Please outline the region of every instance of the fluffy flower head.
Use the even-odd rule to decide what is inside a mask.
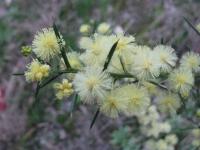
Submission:
[[[185,94],[189,93],[194,83],[194,78],[192,72],[183,68],[180,68],[175,70],[170,74],[169,79],[169,83],[172,89],[174,89],[179,92],[180,92],[180,94],[184,96]]]
[[[181,66],[181,67],[185,68],[190,69],[195,72],[199,71],[200,69],[200,58],[199,54],[192,52],[187,52],[187,53],[182,56],[184,57],[182,57],[180,62]]]
[[[127,101],[123,95],[122,93],[121,95],[121,89],[117,88],[119,89],[115,89],[110,92],[105,98],[100,105],[100,111],[104,113],[106,115],[112,118],[117,118],[120,112],[124,112],[127,108],[127,103],[126,103]]]
[[[126,99],[128,103],[127,110],[124,112],[128,115],[135,115],[143,113],[146,110],[150,103],[150,99],[148,93],[145,88],[140,88],[134,85],[127,85],[123,87],[121,87],[121,93],[125,95],[124,96]]]
[[[123,53],[129,51],[130,53],[131,49],[135,46],[135,37],[130,35],[131,36],[127,36],[123,34],[116,34],[118,35],[113,35],[113,38],[114,36],[116,40],[115,41],[119,40],[118,41],[118,43],[116,48],[116,52],[118,55],[122,55]]]
[[[37,56],[43,60],[47,60],[47,61],[49,60],[59,53],[59,44],[56,36],[52,28],[43,28],[45,29],[41,29],[43,30],[39,32],[35,35],[32,45],[33,49],[33,51]]]
[[[175,66],[176,65],[177,57],[175,53],[174,49],[168,46],[160,45],[159,45],[155,47],[154,50],[155,55],[158,55],[159,59],[160,67],[161,67],[161,71],[166,72],[170,72],[171,68]]]
[[[80,44],[80,48],[84,49],[85,51],[80,57],[80,58],[84,64],[89,65],[95,65],[99,66],[100,65],[102,66],[105,62],[107,56],[113,44],[114,44],[115,40],[112,36],[108,36],[104,35],[95,34],[94,37],[88,38],[89,37],[85,37],[81,38],[79,44]]]
[[[136,54],[134,58],[134,62],[132,70],[132,73],[136,75],[139,79],[143,80],[153,78],[158,77],[160,73],[160,66],[158,57],[155,57],[153,52],[148,47],[144,46],[142,50]]]
[[[180,106],[180,99],[178,95],[170,93],[162,93],[161,95],[160,93],[160,97],[159,95],[157,99],[158,103],[158,108],[159,108],[161,112],[167,112],[172,113],[176,112],[176,111]]]
[[[100,68],[90,67],[86,67],[83,71],[76,74],[73,82],[75,87],[75,89],[79,94],[81,98],[81,100],[87,103],[88,103],[94,102],[95,98],[97,101],[102,101],[105,97],[108,89],[109,90],[110,89],[112,84],[112,80],[106,72],[102,72],[102,69]]]

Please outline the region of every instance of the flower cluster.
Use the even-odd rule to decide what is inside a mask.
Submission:
[[[159,128],[169,132],[168,125],[157,122],[158,116],[154,107],[150,107],[153,103],[163,113],[176,113],[182,104],[182,99],[185,99],[189,96],[194,85],[195,77],[199,72],[200,58],[199,54],[192,52],[187,52],[179,59],[174,48],[169,45],[159,44],[153,47],[145,45],[141,45],[137,43],[134,36],[125,34],[121,32],[112,32],[110,24],[102,23],[95,29],[88,24],[81,25],[80,31],[82,35],[79,41],[79,45],[80,51],[73,51],[71,48],[65,49],[69,45],[66,46],[61,34],[55,28],[46,28],[36,33],[31,47],[34,55],[36,57],[30,65],[28,65],[28,69],[25,73],[26,81],[38,81],[41,86],[45,77],[51,81],[62,74],[67,74],[61,83],[55,83],[56,98],[62,99],[76,93],[82,102],[99,107],[99,111],[112,118],[116,118],[121,114],[128,116],[136,116],[144,114],[143,120],[151,124],[152,129],[148,130],[148,134],[156,137],[161,131],[157,130]],[[146,116],[150,117],[151,123],[146,120]],[[30,49],[23,48],[24,51],[29,53]],[[148,111],[152,111],[150,114]],[[148,115],[144,113],[149,113]]]
[[[34,61],[30,64],[29,64],[27,68],[29,69],[25,72],[25,74],[26,80],[29,81],[41,81],[41,80],[49,75],[50,67],[50,66],[46,64],[42,64],[37,60],[32,60]]]

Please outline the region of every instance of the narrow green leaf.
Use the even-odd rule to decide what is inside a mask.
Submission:
[[[68,70],[64,70],[57,73],[51,77],[47,79],[42,83],[41,82],[40,88],[43,88],[44,87],[56,79],[63,74],[68,73],[75,73],[79,70],[69,69]]]
[[[43,88],[44,87],[56,79],[62,74],[59,73],[55,75],[46,80],[43,84],[40,85],[40,88]]]
[[[123,78],[136,78],[136,77],[132,75],[127,73],[128,74],[121,74],[113,73],[109,73],[111,77],[112,76],[114,78],[120,79]]]
[[[60,39],[60,35],[57,27],[55,23],[53,25],[53,29],[57,38]]]
[[[73,101],[71,107],[71,117],[73,112],[74,111],[79,100],[79,95],[77,94],[76,93],[73,99]]]
[[[169,89],[165,86],[152,80],[148,80],[148,82],[153,84],[161,88],[162,89],[167,90]],[[172,91],[171,90],[171,92],[172,92]]]
[[[63,58],[65,64],[68,69],[72,68],[71,67],[71,66],[68,59],[66,54],[65,49],[62,45],[62,43],[60,43],[62,40],[59,33],[58,29],[55,23],[54,22],[53,27],[54,31],[59,43],[61,54]]]
[[[35,93],[35,98],[36,100],[39,93],[40,87],[38,82],[37,85]]]
[[[109,53],[106,59],[104,66],[103,71],[106,70],[109,64],[114,53],[117,46],[119,40],[115,42],[111,48]]]
[[[93,126],[96,121],[97,117],[98,117],[100,112],[100,108],[98,108],[94,116],[90,125],[90,129],[92,129]]]
[[[187,18],[183,17],[184,19],[191,28],[200,36],[200,33],[196,28]]]
[[[162,37],[160,41],[161,45],[162,44],[166,43],[164,42],[164,38]]]
[[[127,71],[124,64],[122,57],[119,56],[120,61],[122,68],[124,72],[128,72]]]
[[[18,76],[23,76],[25,74],[23,73],[14,73],[11,75]]]

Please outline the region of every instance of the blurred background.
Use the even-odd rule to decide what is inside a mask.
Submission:
[[[25,83],[24,77],[20,76],[11,76],[15,72],[22,72],[30,59],[23,57],[20,53],[21,46],[26,45],[30,45],[34,35],[40,28],[52,26],[53,22],[56,22],[65,40],[73,49],[77,49],[77,42],[80,36],[79,29],[81,24],[93,21],[97,23],[106,22],[110,24],[114,27],[122,27],[126,33],[135,35],[137,42],[143,44],[154,46],[162,41],[166,44],[171,45],[180,53],[190,50],[196,51],[200,51],[199,44],[200,40],[198,36],[188,25],[184,20],[183,16],[189,19],[196,26],[200,21],[200,0],[0,0],[0,150],[95,150],[117,150],[122,148],[112,143],[113,135],[120,140],[121,134],[113,134],[114,131],[122,127],[126,124],[131,124],[131,120],[123,117],[117,120],[112,120],[102,115],[98,119],[92,130],[88,129],[95,109],[83,105],[78,108],[71,118],[69,114],[71,102],[67,100],[55,103],[52,92],[45,92],[53,89],[47,88],[41,92],[42,102],[36,109],[30,111],[29,107],[33,101],[33,97],[35,85]]]

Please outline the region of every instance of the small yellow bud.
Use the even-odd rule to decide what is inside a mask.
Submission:
[[[21,54],[26,57],[30,55],[32,52],[32,50],[30,46],[22,46],[21,50]]]
[[[110,29],[110,25],[107,23],[102,23],[98,26],[97,31],[99,33],[104,34],[108,33],[108,32]]]
[[[85,34],[89,34],[91,31],[91,26],[87,24],[82,24],[84,25],[81,25],[80,29],[80,33]]]

